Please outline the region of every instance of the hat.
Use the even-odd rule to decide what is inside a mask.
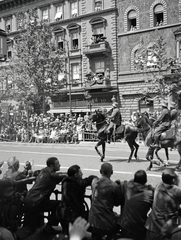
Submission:
[[[118,103],[116,102],[115,102],[111,105],[114,107],[118,107]]]
[[[161,106],[166,107],[168,106],[166,102],[162,101],[161,104]]]
[[[8,158],[7,164],[9,168],[18,168],[19,164],[19,160],[15,157],[14,156],[12,157],[9,159]]]
[[[170,105],[170,107],[175,108],[176,107],[176,103],[175,102],[171,102]]]

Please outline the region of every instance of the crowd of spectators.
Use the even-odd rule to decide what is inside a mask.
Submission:
[[[181,189],[179,186],[179,177],[174,169],[168,168],[163,171],[159,184],[155,187],[147,184],[147,173],[143,170],[138,170],[134,175],[132,180],[128,181],[123,179],[119,179],[114,182],[110,178],[114,174],[112,165],[107,162],[102,164],[100,170],[100,175],[93,175],[83,178],[83,173],[79,165],[73,165],[68,168],[67,172],[60,172],[61,167],[59,160],[55,157],[51,157],[47,159],[45,168],[33,172],[31,161],[26,162],[23,172],[19,171],[19,161],[15,156],[7,160],[8,168],[0,181],[0,207],[2,212],[0,219],[0,227],[9,228],[14,235],[19,236],[19,230],[13,228],[3,219],[8,211],[8,199],[12,199],[12,195],[23,192],[17,187],[24,186],[23,195],[20,200],[23,205],[24,212],[21,231],[29,229],[28,235],[33,234],[34,231],[42,225],[41,233],[45,235],[54,235],[59,234],[59,239],[64,239],[79,240],[83,239],[102,240],[128,239],[137,240],[157,240],[180,239],[181,230],[180,232],[179,208],[181,201]],[[85,204],[85,195],[87,186],[91,188],[90,205]],[[61,196],[56,199],[52,198],[52,194],[58,185],[61,189]],[[18,203],[15,201],[11,211],[17,213],[10,216],[16,218],[19,212],[15,210]],[[43,212],[49,212],[47,223],[42,222]],[[120,212],[114,213],[114,206],[120,206]],[[27,191],[26,184],[33,181],[33,185]],[[72,224],[73,228],[69,228],[69,224]]]
[[[31,114],[28,120],[26,115],[18,119],[19,120],[6,122],[7,121],[1,121],[0,141],[8,141],[25,142],[60,143],[78,143],[83,140],[83,132],[96,132],[95,125],[89,119],[89,114],[88,112],[85,114],[77,114],[75,113],[71,115],[69,114],[60,114],[56,115],[50,114]]]

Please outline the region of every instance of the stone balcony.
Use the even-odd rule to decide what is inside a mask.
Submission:
[[[91,58],[95,56],[105,55],[103,56],[108,57],[110,55],[111,51],[110,47],[107,41],[102,41],[104,42],[94,43],[90,45],[87,45],[85,50],[84,53],[88,58]]]

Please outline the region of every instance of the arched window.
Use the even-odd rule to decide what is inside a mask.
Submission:
[[[159,26],[163,25],[164,19],[164,9],[162,4],[157,4],[154,8],[154,26]]]
[[[128,31],[132,31],[136,30],[137,22],[136,15],[137,15],[135,10],[131,10],[128,14]]]
[[[97,43],[101,41],[105,38],[105,32],[106,20],[103,18],[94,18],[96,19],[92,19],[90,22],[92,29],[92,31],[93,35],[92,33],[93,40],[96,44]]]
[[[65,29],[64,29],[60,27],[56,27],[58,28],[54,28],[53,31],[55,35],[55,39],[57,48],[63,51],[64,50],[65,40]]]
[[[150,27],[155,27],[165,25],[167,24],[167,5],[165,1],[163,0],[155,0],[152,4],[150,8]]]
[[[70,36],[71,40],[71,44],[70,46],[71,50],[78,50],[80,47],[80,26],[77,24],[71,24],[67,26],[67,28],[69,31]]]
[[[125,32],[129,31],[133,31],[138,30],[140,26],[139,21],[139,9],[135,6],[131,6],[127,8],[124,14],[124,28]]]

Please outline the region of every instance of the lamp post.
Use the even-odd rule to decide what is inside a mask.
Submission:
[[[4,30],[0,29],[0,62],[5,62],[7,57],[7,46],[6,42],[7,38],[6,32]]]
[[[63,39],[66,44],[67,48],[67,59],[66,63],[67,63],[66,69],[67,67],[67,74],[66,72],[67,78],[67,80],[69,88],[69,103],[70,111],[70,115],[72,115],[72,105],[71,90],[71,81],[70,77],[71,75],[70,70],[71,72],[70,66],[70,62],[69,47],[69,43],[65,38]]]

